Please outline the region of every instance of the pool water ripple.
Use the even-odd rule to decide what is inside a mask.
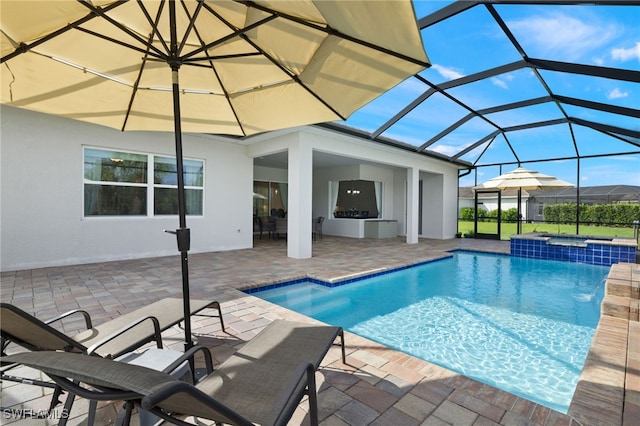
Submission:
[[[598,322],[603,291],[602,282],[608,271],[606,267],[571,263],[462,252],[451,258],[333,288],[311,283],[304,283],[256,293],[254,295],[333,325],[339,325],[352,332],[554,409],[566,413]]]
[[[527,398],[565,413],[593,336],[593,329],[525,314],[516,315],[505,309],[495,309],[467,301],[445,297],[434,297],[414,304],[383,316],[378,316],[354,326],[351,330],[357,334],[368,337],[385,345],[445,367],[499,388],[517,394],[526,394]],[[433,336],[428,342],[423,341],[425,335]],[[513,380],[525,376],[526,380]]]

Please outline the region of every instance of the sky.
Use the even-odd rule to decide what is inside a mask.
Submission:
[[[523,167],[539,171],[581,186],[628,184],[640,186],[640,148],[584,126],[557,125],[507,132],[507,140],[502,136],[463,155],[461,159],[478,165],[506,163],[511,165],[483,167],[460,180],[460,186],[471,186],[517,168],[516,153]],[[640,71],[640,6],[583,6],[499,5],[494,6],[529,58],[533,58]],[[522,59],[484,5],[480,5],[422,30],[423,41],[432,66],[419,74],[432,83],[439,84]],[[532,69],[523,68],[451,89],[447,92],[472,108],[481,109],[549,95]],[[604,78],[540,70],[540,75],[553,94],[640,110],[640,84]],[[443,95],[435,94],[423,102],[381,135],[418,147],[467,115],[468,111]],[[410,78],[353,114],[344,124],[371,132],[375,131],[409,103],[425,92],[430,87],[417,79]],[[495,127],[479,118],[472,118],[427,148],[438,153],[453,155],[492,133]],[[565,117],[556,103],[545,103],[487,115],[491,121],[502,128]],[[640,119],[567,104],[562,105],[569,117],[640,131]],[[414,0],[417,18],[425,16],[447,5],[448,1]],[[609,153],[625,153],[617,156],[583,158],[577,163],[576,152],[585,157]],[[548,158],[566,158],[559,161],[534,161]],[[575,146],[571,135],[572,129],[576,140]]]

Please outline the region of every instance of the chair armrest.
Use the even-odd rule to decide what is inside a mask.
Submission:
[[[317,394],[315,378],[315,368],[312,363],[301,362],[294,371],[285,386],[280,398],[274,407],[272,417],[274,425],[286,425],[292,414],[284,411],[291,399],[301,397],[295,393],[301,381],[306,382],[306,391],[309,396],[309,412],[311,425],[318,425],[318,417]]]
[[[162,371],[165,373],[170,374],[179,367],[183,362],[188,361],[193,366],[195,356],[197,352],[202,351],[204,358],[206,370],[207,375],[213,371],[213,366],[212,357],[209,349],[203,346],[194,346],[186,352]]]
[[[78,313],[83,315],[87,329],[92,329],[92,321],[90,315],[87,311],[79,309],[75,309],[77,310],[72,310],[62,314],[45,322],[46,324],[50,324],[61,320],[70,316]]]
[[[157,343],[157,347],[161,350],[163,346],[161,334],[161,330],[159,322],[157,318],[152,316],[145,316],[147,317],[142,317],[135,321],[127,325],[101,340],[96,343],[87,349],[87,355],[91,355],[97,351],[97,349],[103,346],[109,342],[123,335],[128,331],[132,329],[142,323],[147,321],[151,321],[153,325],[154,331],[154,339]]]

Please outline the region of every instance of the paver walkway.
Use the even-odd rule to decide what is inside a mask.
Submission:
[[[578,425],[570,417],[421,360],[392,350],[347,332],[347,366],[341,362],[338,348],[330,351],[318,373],[320,416],[322,425],[517,425]],[[256,240],[253,249],[190,255],[191,298],[221,301],[227,332],[222,334],[217,319],[194,319],[192,327],[199,344],[211,347],[216,362],[221,362],[269,322],[277,318],[312,321],[308,318],[243,293],[239,289],[306,276],[327,280],[359,275],[445,256],[448,250],[459,248],[505,253],[509,250],[508,242],[459,239],[442,241],[422,238],[418,244],[407,245],[402,238],[382,240],[325,237],[314,242],[312,259],[299,260],[286,258],[286,241]],[[43,318],[52,317],[62,312],[80,307],[90,312],[96,324],[165,297],[181,295],[180,261],[177,256],[38,269],[2,273],[1,298]],[[28,408],[37,412],[46,408],[48,400],[42,388],[4,382],[2,386],[2,405]],[[88,402],[79,399],[70,413],[70,425],[85,424]],[[4,412],[2,424],[29,425],[57,424],[57,419],[16,419]],[[100,404],[97,425],[113,424],[117,408],[112,404]],[[163,334],[165,344],[181,350],[182,330],[175,328]],[[291,424],[309,424],[304,401],[294,415]],[[81,327],[80,322],[69,321],[63,325],[66,332],[73,332]]]

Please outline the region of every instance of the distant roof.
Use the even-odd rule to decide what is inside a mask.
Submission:
[[[640,200],[640,186],[626,185],[605,185],[601,186],[580,187],[580,198],[595,197],[605,197],[611,200],[623,201],[624,200]],[[540,190],[522,191],[522,195],[538,198],[560,198],[575,199],[577,188],[548,189]],[[474,198],[474,192],[472,187],[459,187],[459,198]],[[516,196],[517,190],[504,190],[501,195],[507,197],[512,196]]]
[[[606,185],[602,186],[581,187],[579,193],[581,198],[590,197],[608,197],[609,199],[626,200],[640,200],[640,186],[626,185]],[[577,188],[565,188],[561,189],[542,190],[530,191],[530,195],[536,198],[576,198]]]

